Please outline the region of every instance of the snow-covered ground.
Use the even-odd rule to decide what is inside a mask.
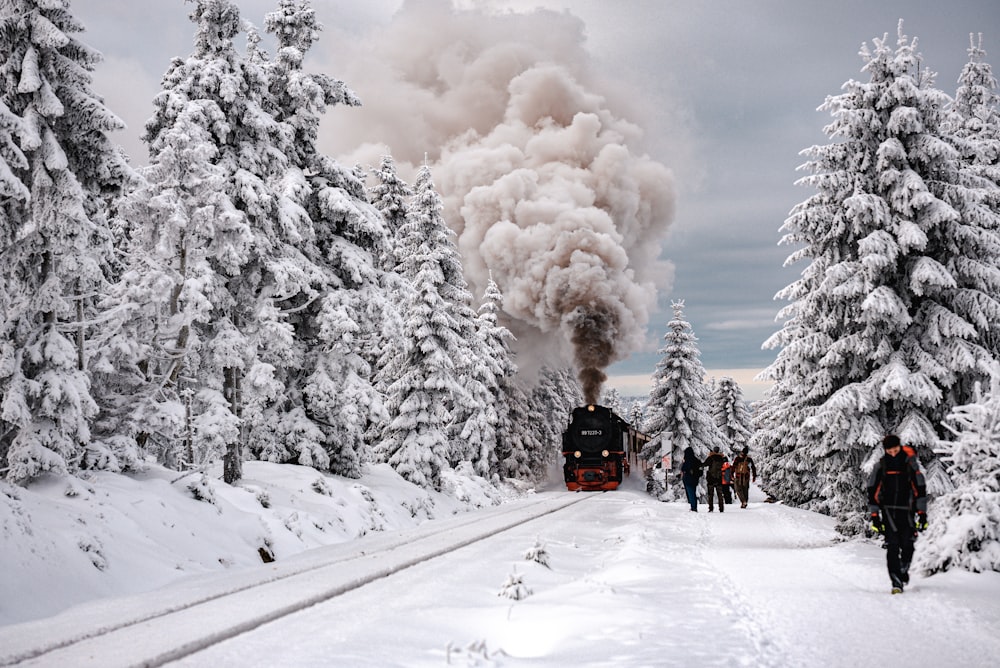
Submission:
[[[1000,652],[1000,573],[951,572],[914,580],[904,595],[890,596],[883,551],[873,540],[838,542],[831,518],[764,501],[756,489],[749,509],[691,513],[683,503],[660,503],[644,493],[636,476],[616,493],[570,494],[556,482],[501,507],[473,510],[474,523],[454,516],[470,505],[487,505],[483,490],[471,484],[463,488],[469,503],[415,490],[382,466],[358,482],[326,477],[305,468],[247,464],[247,492],[212,482],[216,504],[191,500],[183,482],[169,483],[169,472],[153,469],[140,483],[121,476],[98,476],[88,484],[51,480],[26,490],[1,487],[4,570],[0,574],[1,644],[45,628],[57,629],[127,605],[141,614],[193,590],[224,589],[285,564],[371,555],[390,538],[416,554],[429,530],[440,523],[456,543],[479,537],[489,522],[513,506],[537,500],[583,499],[524,525],[469,544],[448,555],[423,561],[173,663],[180,666],[567,666],[952,666],[992,666]],[[95,600],[53,618],[18,624],[80,601],[152,589],[176,581],[139,598]],[[265,537],[278,561],[262,565],[257,549]],[[292,555],[306,548],[331,543],[341,546]],[[548,565],[524,557],[541,551]],[[266,490],[269,509],[259,502]]]

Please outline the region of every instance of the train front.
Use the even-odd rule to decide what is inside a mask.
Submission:
[[[569,491],[584,490],[613,490],[619,487],[627,464],[623,433],[624,421],[608,408],[593,404],[573,409],[570,423],[563,435],[564,477]]]

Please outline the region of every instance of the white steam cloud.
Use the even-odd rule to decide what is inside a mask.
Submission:
[[[331,113],[324,134],[334,134],[335,153],[352,163],[376,165],[381,154],[390,150],[402,171],[422,163],[426,155],[445,204],[445,217],[457,233],[467,276],[476,294],[480,296],[491,272],[505,296],[504,309],[518,341],[519,365],[541,365],[557,353],[574,361],[589,402],[597,402],[606,367],[642,347],[650,311],[655,307],[657,288],[669,288],[671,268],[659,260],[660,243],[673,216],[673,179],[668,169],[642,152],[643,131],[611,109],[629,106],[603,93],[583,47],[583,23],[566,13],[500,14],[454,10],[446,0],[409,0],[386,28],[364,45],[370,55],[340,53],[331,69],[361,96],[363,108]]]

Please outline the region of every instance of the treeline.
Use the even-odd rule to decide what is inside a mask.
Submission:
[[[413,483],[437,489],[447,467],[493,480],[542,476],[570,407],[580,402],[579,387],[566,369],[544,369],[530,391],[519,384],[510,333],[497,319],[503,297],[492,281],[483,295],[471,295],[429,170],[425,165],[412,187],[399,178],[389,155],[369,175],[346,168],[321,152],[317,144],[319,118],[329,106],[361,104],[344,82],[303,69],[303,61],[321,31],[308,0],[281,0],[263,24],[277,46],[270,54],[230,0],[198,0],[194,5],[195,46],[191,55],[170,62],[143,137],[149,149],[149,166],[136,170],[108,136],[124,126],[91,89],[91,76],[101,57],[78,38],[83,29],[66,2],[12,0],[0,20],[0,253],[0,469],[7,480],[24,484],[44,473],[71,474],[84,470],[129,471],[150,457],[180,470],[223,459],[225,481],[238,481],[244,459],[297,463],[355,478],[368,461],[387,462]],[[233,43],[242,36],[248,45],[242,53]]]
[[[783,227],[782,243],[794,248],[786,264],[804,263],[800,277],[777,295],[788,303],[779,314],[784,326],[764,345],[778,350],[776,360],[761,376],[775,384],[755,417],[753,443],[770,492],[786,502],[835,516],[841,532],[852,536],[864,531],[865,479],[882,454],[879,444],[886,433],[895,433],[916,449],[927,475],[929,493],[936,498],[976,487],[979,511],[996,503],[1000,472],[996,465],[1000,438],[985,439],[989,420],[954,431],[947,426],[972,405],[997,405],[983,394],[998,370],[1000,355],[1000,118],[996,81],[979,38],[973,38],[954,96],[941,91],[901,21],[896,39],[878,38],[861,50],[864,80],[849,80],[820,107],[830,113],[827,144],[806,148],[801,184],[816,191],[792,210]],[[957,453],[970,439],[994,453],[971,475],[969,457]],[[991,502],[980,494],[992,488]],[[973,538],[981,543],[988,531]]]

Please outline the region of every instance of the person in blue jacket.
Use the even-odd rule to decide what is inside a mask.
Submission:
[[[701,468],[701,461],[695,454],[692,447],[688,446],[684,451],[683,457],[683,461],[681,466],[682,480],[690,507],[691,511],[697,512],[697,486],[702,473]]]

